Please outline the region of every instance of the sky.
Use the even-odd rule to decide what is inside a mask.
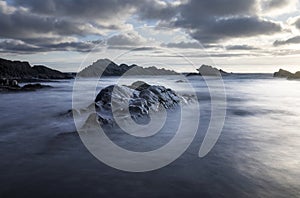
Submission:
[[[32,64],[43,64],[62,71],[77,71],[102,58],[108,58],[117,63],[137,64],[145,67],[154,65],[178,71],[194,71],[202,64],[209,64],[230,72],[273,72],[281,68],[293,71],[300,71],[300,0],[140,0],[0,0],[0,57],[13,60],[21,60],[28,61]]]

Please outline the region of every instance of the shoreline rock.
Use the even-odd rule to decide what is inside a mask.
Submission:
[[[72,75],[68,73],[64,73],[57,70],[52,69],[42,65],[38,65],[32,66],[28,62],[18,61],[13,61],[0,58],[0,78],[2,79],[6,78],[4,79],[16,80],[20,82],[28,81],[32,80],[33,81],[40,81],[52,79],[72,79],[73,77]]]
[[[286,78],[290,80],[299,79],[300,79],[300,71],[299,71],[295,73],[290,72],[286,70],[280,69],[279,70],[279,71],[274,73],[273,77],[282,78]]]
[[[47,85],[43,85],[39,83],[35,83],[37,84],[27,84],[23,86],[22,87],[18,85],[10,86],[4,85],[0,85],[0,92],[21,92],[34,91],[45,88],[52,88],[52,86]]]

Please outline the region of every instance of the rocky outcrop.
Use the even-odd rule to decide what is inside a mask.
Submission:
[[[118,65],[110,60],[108,59],[100,59],[89,66],[85,68],[77,74],[77,77],[92,77],[109,76],[121,76],[127,72],[127,75],[175,75],[179,74],[174,71],[163,69],[159,69],[153,66],[152,67],[144,68],[140,66],[136,65],[132,65],[122,64]]]
[[[227,75],[228,73],[220,69],[220,70],[211,66],[207,65],[203,65],[205,64],[201,65],[199,69],[197,69],[198,73],[189,73],[185,76],[212,76]]]
[[[129,86],[112,85],[105,88],[100,91],[95,100],[95,105],[98,118],[101,124],[113,124],[114,120],[113,115],[115,116],[124,118],[130,116],[132,119],[137,120],[140,118],[149,116],[149,112],[159,112],[162,108],[167,109],[174,108],[182,102],[187,104],[187,101],[181,96],[177,95],[174,91],[163,86],[151,85],[141,81],[138,81]]]
[[[52,69],[42,65],[36,65],[31,68],[36,72],[37,72],[37,78],[44,79],[69,79],[73,77],[71,75],[67,73],[63,73],[57,70]]]
[[[300,79],[300,72],[292,73],[286,70],[280,69],[279,71],[274,73],[274,77],[282,78],[293,79]]]
[[[28,62],[14,61],[3,59],[0,58],[0,78],[3,79],[3,78],[10,79],[15,79],[19,81],[24,81],[32,79],[68,79],[72,78],[72,75],[48,68],[49,67],[38,65],[39,66],[34,66],[32,67]]]
[[[30,91],[34,91],[45,88],[51,88],[51,86],[47,85],[43,85],[39,83],[35,83],[37,84],[27,84],[23,86],[22,87],[17,84],[11,85],[0,85],[0,92],[17,92]]]
[[[218,69],[208,65],[200,65],[202,66],[198,69],[196,70],[198,71],[200,75],[205,76],[217,76],[221,74],[222,75],[224,75],[228,73],[222,70],[218,70]]]

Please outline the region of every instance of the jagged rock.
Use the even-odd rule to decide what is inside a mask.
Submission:
[[[100,91],[95,100],[95,104],[96,110],[100,123],[105,124],[110,124],[114,122],[113,115],[119,117],[130,117],[136,120],[141,117],[147,117],[151,111],[156,112],[162,109],[162,108],[167,109],[176,107],[181,102],[187,101],[177,94],[174,91],[163,86],[151,85],[141,81],[138,81],[129,86],[112,85],[105,88]]]
[[[137,81],[135,82],[130,86],[129,87],[136,90],[141,91],[149,88],[150,86],[150,85],[142,81]]]
[[[287,78],[294,75],[294,74],[286,70],[280,69],[279,70],[279,71],[274,73],[274,77]]]
[[[281,69],[277,72],[275,72],[273,76],[276,77],[280,78],[295,79],[300,79],[300,72],[292,73],[286,70]]]
[[[198,71],[200,75],[205,76],[217,76],[221,74],[222,75],[227,74],[227,72],[225,72],[222,70],[218,70],[218,69],[208,65],[200,65],[202,66],[198,69],[196,70]]]
[[[130,65],[122,64],[118,65],[112,61],[108,59],[99,59],[91,65],[85,68],[77,74],[77,77],[92,77],[109,76],[121,76],[126,73],[128,75],[175,75],[179,74],[174,71],[163,69],[159,69],[153,66],[151,67],[145,68],[135,65]]]
[[[205,64],[201,65],[199,69],[197,69],[198,73],[194,72],[190,73],[187,73],[186,76],[212,76],[227,75],[228,73],[220,69],[220,70],[211,66],[207,65],[203,65]]]
[[[20,81],[24,81],[32,79],[69,79],[73,77],[69,74],[60,72],[61,71],[54,70],[44,66],[38,65],[40,66],[35,66],[31,67],[31,66],[28,62],[14,61],[3,59],[0,58],[0,78],[14,79]]]

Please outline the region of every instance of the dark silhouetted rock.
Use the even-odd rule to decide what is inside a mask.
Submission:
[[[28,79],[30,82],[30,79],[68,79],[72,78],[72,75],[67,73],[63,73],[59,71],[51,69],[47,67],[43,66],[33,66],[32,68],[28,62],[14,61],[3,59],[0,58],[0,78],[13,79],[15,79],[19,81],[25,81]]]
[[[163,69],[159,69],[153,66],[151,67],[145,68],[135,65],[127,66],[129,65],[123,64],[117,65],[117,64],[108,59],[100,59],[95,62],[91,65],[85,68],[77,74],[77,77],[90,77],[111,76],[121,76],[125,74],[130,76],[135,75],[178,75],[175,71]]]
[[[35,84],[28,84],[24,85],[21,89],[25,91],[33,91],[39,89],[48,88],[52,88],[52,87],[48,85],[44,85],[37,83]]]
[[[280,69],[279,71],[274,73],[274,77],[287,78],[294,75],[294,74],[286,70]]]
[[[48,88],[52,88],[52,87],[48,85],[44,85],[37,83],[35,84],[27,84],[22,87],[18,86],[20,85],[12,86],[0,86],[0,91],[9,92],[13,92],[30,91],[35,91],[39,89]]]
[[[63,73],[59,71],[52,69],[42,65],[36,65],[31,68],[34,70],[38,73],[37,78],[44,79],[68,79],[72,78],[72,76],[71,74]]]
[[[274,73],[274,77],[283,78],[292,79],[290,80],[295,79],[300,79],[300,72],[292,73],[286,70],[280,69],[279,71]]]
[[[215,76],[224,75],[228,73],[226,72],[225,72],[222,70],[218,70],[218,69],[208,65],[200,65],[202,66],[198,69],[197,70],[201,76]]]
[[[201,65],[199,69],[197,69],[198,73],[194,72],[190,73],[187,73],[186,76],[219,76],[230,74],[226,72],[220,69],[220,70],[211,66],[207,65],[203,65],[205,64]]]

